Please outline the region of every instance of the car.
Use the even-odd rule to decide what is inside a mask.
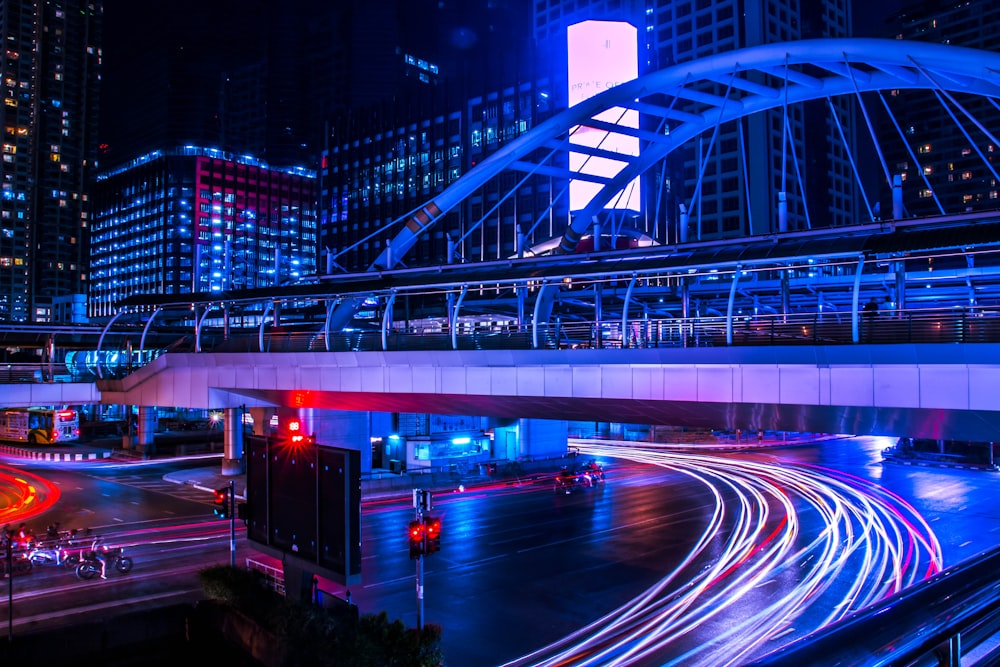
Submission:
[[[571,469],[567,466],[563,466],[557,474],[554,483],[554,490],[558,493],[571,494],[574,490],[591,488],[605,480],[604,468],[593,459],[585,464]]]

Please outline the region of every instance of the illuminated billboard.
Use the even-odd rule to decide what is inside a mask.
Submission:
[[[620,83],[636,78],[638,74],[637,29],[628,23],[607,21],[587,21],[567,27],[568,60],[569,106],[573,106]],[[639,137],[579,125],[571,131],[571,143],[630,156],[639,155]],[[571,151],[569,164],[572,171],[608,178],[616,176],[627,163],[612,158]],[[599,183],[575,179],[570,182],[570,208],[574,211],[584,208],[603,186]],[[624,190],[613,197],[608,204],[608,208],[640,210],[640,185],[637,177]],[[596,119],[625,127],[638,128],[638,111],[615,107],[596,115]]]

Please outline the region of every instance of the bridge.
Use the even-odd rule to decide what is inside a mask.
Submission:
[[[776,114],[783,137],[802,121],[791,108],[806,103],[852,103],[860,126],[873,128],[868,104],[877,100],[895,122],[884,92],[924,90],[966,139],[956,159],[979,153],[981,171],[1000,182],[988,154],[1000,144],[995,135],[1000,55],[941,45],[878,40],[824,40],[762,46],[679,65],[627,82],[559,114],[507,144],[445,190],[364,240],[384,249],[366,272],[332,274],[269,289],[203,294],[132,295],[110,320],[84,329],[5,326],[0,335],[8,347],[38,348],[41,363],[8,365],[20,380],[4,386],[8,405],[104,403],[226,409],[228,435],[241,408],[366,413],[433,413],[510,419],[604,421],[701,427],[863,433],[993,442],[1000,420],[1000,215],[983,206],[946,211],[920,150],[908,153],[920,178],[902,181],[872,133],[881,178],[870,192],[834,110],[829,132],[855,173],[860,216],[850,225],[823,225],[821,211],[811,210],[799,155],[788,155],[790,180],[765,203],[745,201],[741,210],[774,212],[745,226],[749,233],[738,239],[710,238],[700,230],[704,178],[720,128],[757,114]],[[518,244],[518,253],[503,261],[477,262],[449,256],[446,265],[407,266],[407,251],[488,184],[499,184],[496,208],[515,200],[524,178],[541,174],[563,181],[584,177],[600,189],[546,247]],[[627,227],[607,206],[637,177],[658,172],[670,153],[697,141],[701,168],[689,204],[682,207],[672,243],[656,243]],[[638,137],[642,150],[627,156],[569,141],[579,128]],[[569,172],[570,152],[619,163],[611,175]],[[904,188],[920,188],[936,212],[913,218],[902,207]],[[601,119],[627,109],[640,113],[638,128],[626,128]],[[355,420],[339,424],[348,440],[373,435]],[[481,226],[490,210],[468,223],[467,234]],[[891,201],[884,215],[875,203]]]
[[[926,187],[939,215],[910,218],[902,208],[903,182],[893,175],[874,132],[871,137],[883,172],[874,191],[855,173],[864,221],[849,226],[823,226],[809,204],[800,168],[797,183],[783,183],[778,201],[794,200],[806,228],[791,230],[787,205],[739,239],[707,239],[700,234],[702,172],[678,226],[675,244],[637,243],[621,251],[615,238],[632,232],[607,209],[622,188],[698,137],[713,140],[726,125],[757,114],[778,113],[787,129],[796,123],[795,106],[808,102],[852,102],[870,130],[872,97],[896,90],[927,91],[981,156],[984,171],[998,177],[981,143],[1000,146],[989,127],[999,119],[968,100],[997,97],[1000,56],[956,47],[891,40],[849,39],[772,44],[677,65],[613,88],[557,115],[504,146],[429,202],[374,233],[370,241],[385,248],[366,273],[321,275],[292,285],[230,293],[130,296],[104,324],[70,330],[7,327],[1,334],[7,345],[42,348],[41,378],[53,379],[72,349],[72,371],[95,374],[95,383],[17,382],[6,393],[10,405],[96,402],[205,408],[268,407],[461,413],[498,417],[547,417],[703,426],[836,431],[992,441],[1000,412],[996,367],[1000,302],[1000,213],[988,210],[945,211],[925,168],[920,187]],[[569,181],[568,154],[582,152],[618,163],[616,175],[585,175],[600,190],[548,249],[523,247],[508,260],[407,267],[405,254],[446,215],[488,184],[505,183],[496,206],[516,196],[525,175],[544,173]],[[638,155],[613,154],[568,141],[581,128],[637,136],[642,147]],[[623,108],[640,113],[640,128],[627,128],[598,119]],[[883,219],[876,211],[880,193],[891,195],[891,215]],[[839,145],[856,167],[850,143]],[[593,230],[587,252],[579,244]]]

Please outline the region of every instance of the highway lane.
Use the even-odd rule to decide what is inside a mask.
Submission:
[[[559,654],[571,664],[585,664],[588,655],[629,664],[716,664],[770,650],[831,617],[832,610],[851,608],[994,545],[1000,528],[1000,513],[994,505],[996,473],[882,466],[880,439],[852,438],[810,446],[717,456],[730,468],[677,451],[655,452],[667,465],[611,457],[621,452],[593,450],[608,466],[607,482],[587,492],[556,494],[551,482],[498,485],[466,491],[434,494],[434,510],[443,520],[442,550],[425,560],[425,620],[444,627],[443,645],[449,666],[535,664]],[[162,468],[95,470],[36,470],[62,490],[57,506],[38,518],[41,525],[52,516],[88,524],[131,543],[137,563],[134,573],[102,582],[77,582],[69,572],[41,570],[15,580],[15,630],[52,624],[50,605],[63,605],[83,617],[127,604],[141,605],[199,594],[196,572],[207,563],[228,561],[228,524],[211,520],[210,494],[161,484]],[[409,500],[366,502],[363,509],[363,582],[350,591],[363,613],[385,612],[412,627],[416,619],[415,565],[407,556],[406,525],[414,513]],[[806,607],[794,619],[781,613],[781,604]],[[238,563],[253,553],[240,533]],[[809,565],[791,568],[778,565],[781,555]],[[574,632],[595,622],[602,630],[588,629],[585,640]],[[4,620],[5,597],[0,592],[0,623]],[[215,535],[197,537],[202,523]],[[826,585],[839,567],[839,584]],[[188,526],[175,534],[166,529],[173,525]],[[808,605],[795,602],[815,598],[824,602]],[[935,558],[934,534],[941,542]],[[779,468],[761,476],[760,468]]]
[[[719,453],[721,464],[684,451],[669,452],[670,465],[637,464],[609,456],[618,452],[593,449],[608,465],[608,482],[591,493],[554,494],[550,486],[535,484],[473,495],[455,494],[435,498],[436,510],[443,518],[442,549],[425,561],[425,620],[442,625],[447,664],[466,666],[510,664],[586,664],[586,656],[596,656],[592,664],[736,664],[773,649],[815,627],[996,544],[1000,513],[991,500],[998,479],[994,473],[882,465],[881,454],[885,439],[849,438],[811,445],[749,453]],[[414,565],[406,558],[405,525],[413,513],[406,503],[366,509],[364,517],[364,584],[351,590],[362,611],[385,609],[411,626],[415,621]]]

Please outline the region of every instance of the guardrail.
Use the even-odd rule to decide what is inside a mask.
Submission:
[[[803,665],[954,665],[975,663],[996,664],[996,656],[986,656],[988,643],[1000,627],[1000,548],[995,548],[947,569],[931,578],[784,647],[752,663],[753,667],[799,667]]]

